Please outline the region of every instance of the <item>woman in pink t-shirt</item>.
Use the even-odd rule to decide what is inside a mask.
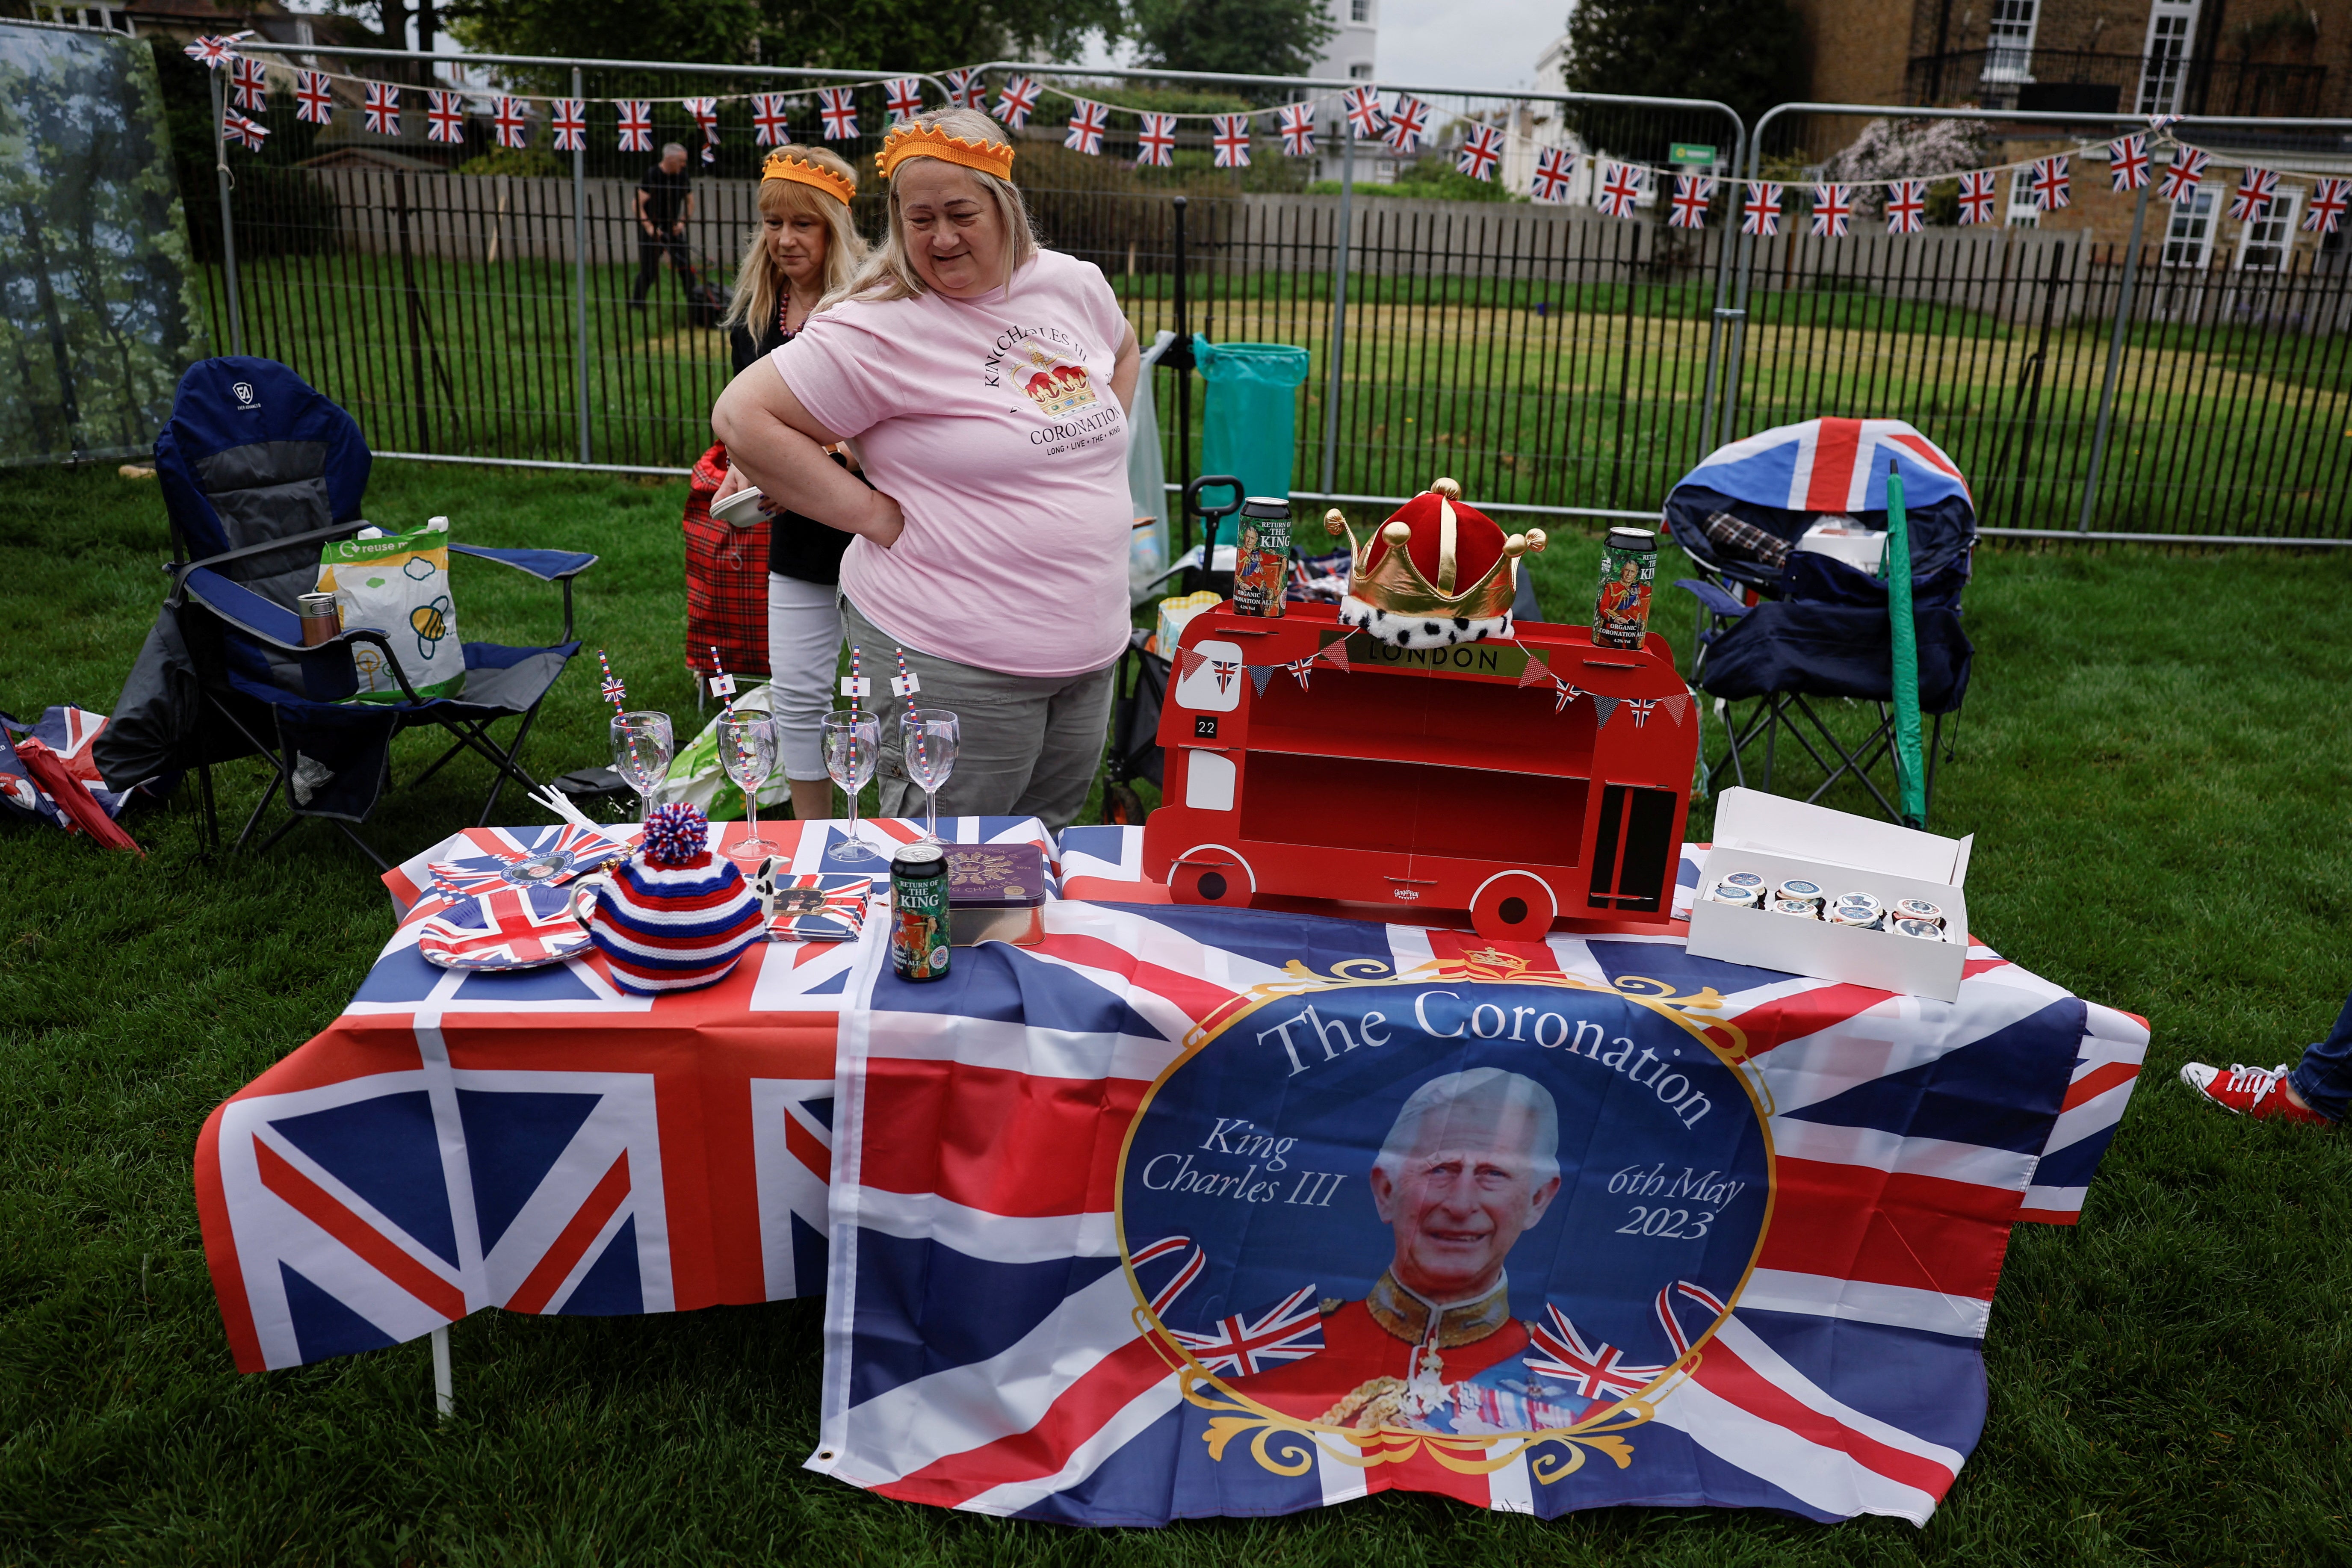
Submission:
[[[1034,815],[1058,831],[1082,810],[1098,764],[1110,710],[1112,668],[1129,637],[1127,416],[1139,366],[1135,335],[1097,267],[1038,247],[1010,170],[1013,150],[992,119],[972,110],[940,110],[891,130],[879,163],[890,184],[887,236],[845,294],[824,306],[794,340],[735,378],[714,410],[713,426],[747,478],[782,506],[856,535],[841,563],[845,630],[869,670],[889,673],[898,648],[921,680],[920,703],[961,714],[961,752],[940,805],[949,815]],[[886,723],[879,799],[884,815],[912,815],[918,791],[905,776],[895,724]],[[872,489],[825,458],[823,447],[851,439]]]

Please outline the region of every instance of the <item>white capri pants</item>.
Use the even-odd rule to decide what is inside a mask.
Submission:
[[[814,583],[771,573],[768,577],[768,632],[770,679],[782,769],[788,780],[811,781],[828,778],[822,753],[821,722],[831,707],[842,634],[837,585]]]

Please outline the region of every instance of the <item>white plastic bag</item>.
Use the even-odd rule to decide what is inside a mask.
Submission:
[[[318,592],[334,594],[342,627],[372,627],[384,631],[412,687],[422,699],[458,697],[465,682],[464,657],[450,595],[447,517],[435,517],[420,529],[398,535],[370,528],[352,540],[330,543],[322,551]],[[406,700],[398,680],[375,646],[359,643],[352,649],[361,688],[350,702],[399,702]]]

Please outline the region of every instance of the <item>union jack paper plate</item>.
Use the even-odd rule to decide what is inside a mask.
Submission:
[[[427,962],[445,968],[473,971],[523,970],[559,963],[584,953],[592,946],[589,933],[571,913],[571,892],[543,885],[501,889],[457,900],[450,908],[424,921],[419,927],[418,952]]]
[[[618,838],[566,825],[551,844],[545,844],[530,854],[490,853],[457,860],[431,862],[428,867],[435,891],[455,900],[504,888],[552,887],[627,855],[631,847]]]

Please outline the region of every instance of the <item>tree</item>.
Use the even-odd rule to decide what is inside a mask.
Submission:
[[[971,0],[953,5],[918,6],[904,0],[451,0],[444,8],[453,32],[470,47],[488,52],[577,57],[776,65],[884,70],[925,70],[1034,53],[1055,60],[1076,57],[1089,31],[1117,36],[1121,22],[1118,0]]]
[[[1796,98],[1807,75],[1800,21],[1785,0],[1580,0],[1568,20],[1569,50],[1563,76],[1570,90],[1706,99],[1727,102],[1750,128],[1764,110]]]
[[[1138,64],[1149,67],[1226,73],[1293,76],[1309,73],[1336,29],[1323,0],[1133,0],[1129,30],[1139,45]]]

